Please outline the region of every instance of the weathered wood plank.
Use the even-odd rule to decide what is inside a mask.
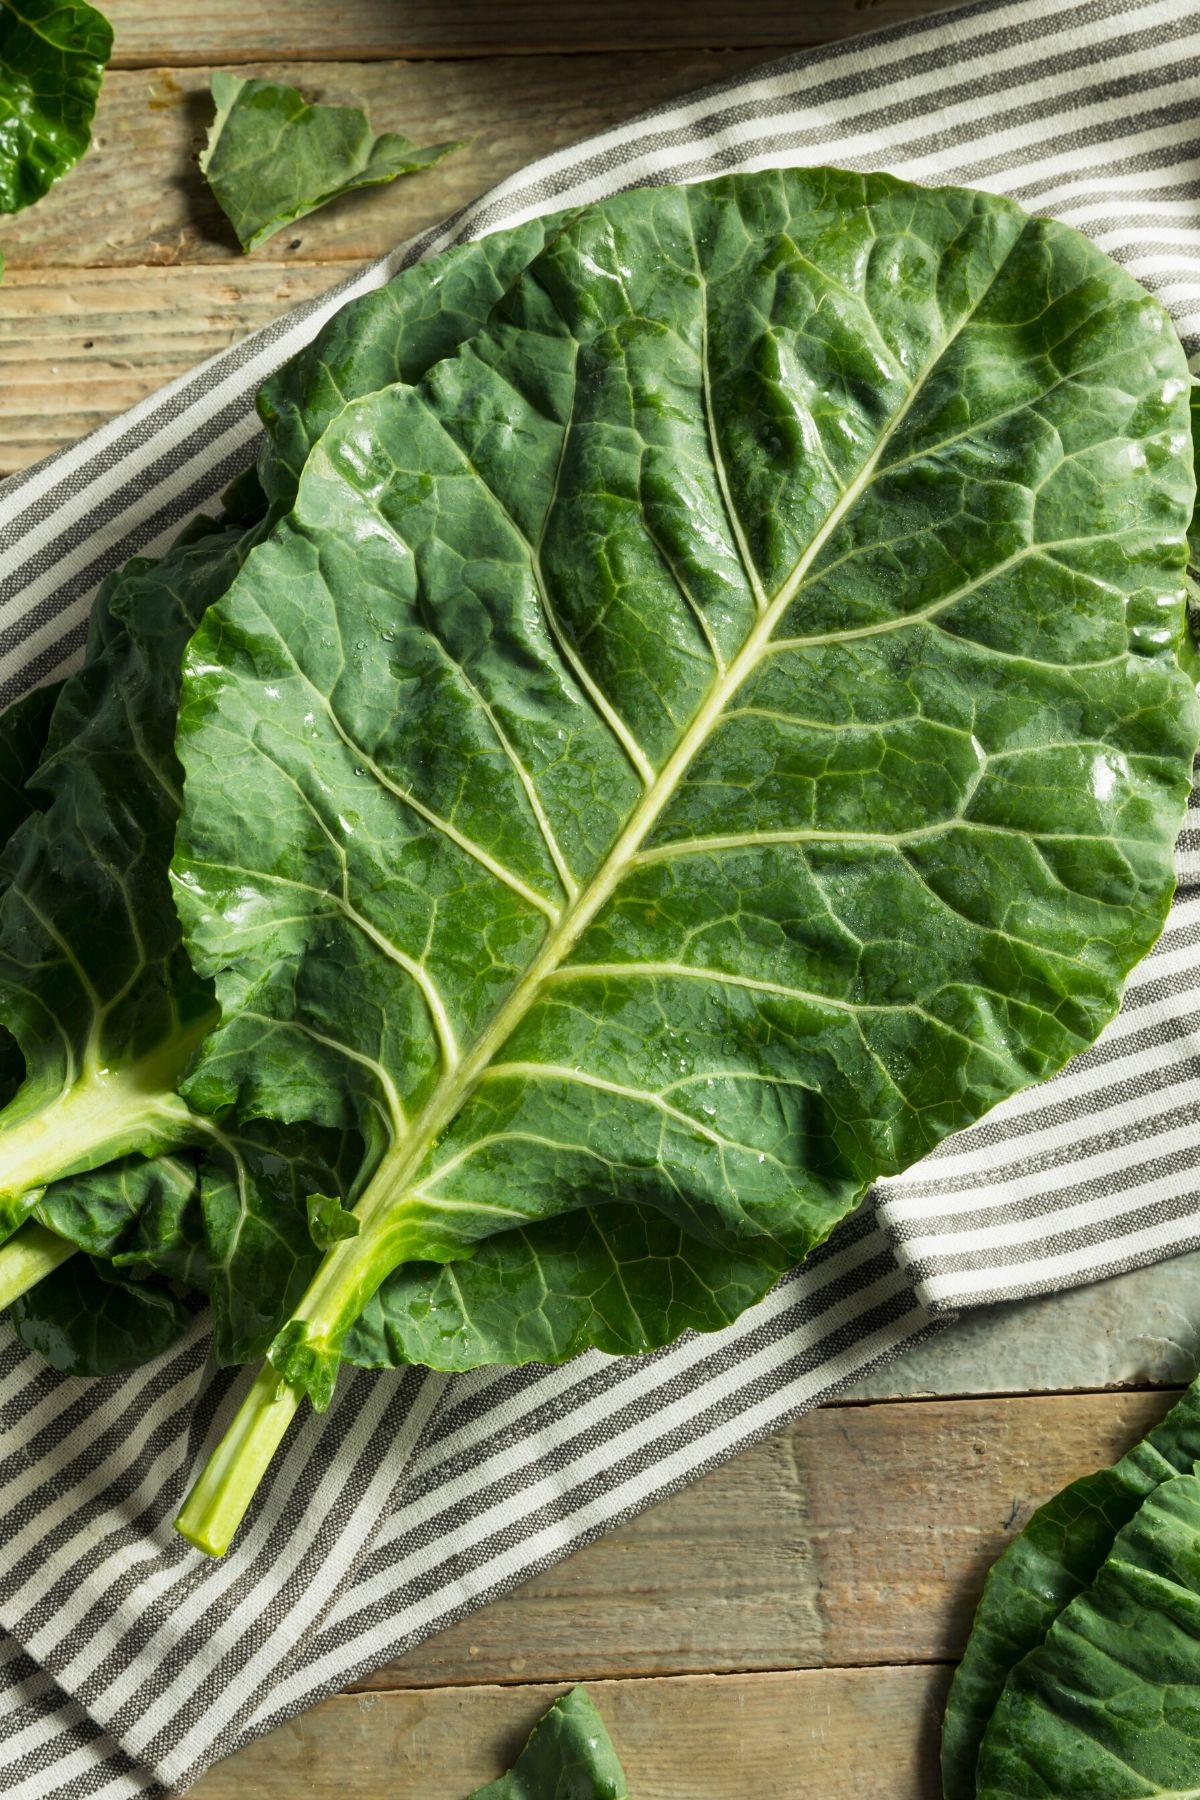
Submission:
[[[400,129],[420,143],[466,140],[464,148],[430,171],[342,200],[278,235],[252,260],[357,261],[373,258],[444,217],[532,160],[643,110],[742,69],[755,60],[751,53],[691,53],[492,59],[440,64],[354,63],[257,64],[247,71],[298,85],[312,98],[364,107],[376,129]],[[38,205],[4,224],[4,245],[9,268],[243,262],[242,252],[197,166],[212,113],[209,68],[111,73],[102,87],[91,151]]]
[[[437,1637],[360,1684],[364,1688],[558,1680],[613,1676],[935,1661],[959,1655],[986,1569],[1038,1504],[1075,1476],[1115,1459],[1168,1409],[1169,1394],[1103,1394],[1045,1398],[841,1406],[819,1410]]]
[[[482,0],[344,0],[332,7],[323,0],[210,0],[201,8],[180,0],[164,0],[152,7],[139,0],[110,0],[107,10],[116,28],[116,66],[256,61],[266,58],[410,58],[663,47],[675,50],[698,47],[791,46],[818,43],[929,14],[945,5],[945,0],[761,0],[753,6],[730,6],[722,0],[610,0],[600,8],[588,0],[510,0],[501,8]]]
[[[0,475],[14,471],[73,441],[181,373],[307,297],[333,286],[340,272],[331,268],[247,263],[233,270],[61,271],[13,271],[0,289]]]
[[[820,1795],[822,1800],[937,1800],[936,1737],[949,1672],[942,1668],[839,1670],[595,1683],[592,1692],[623,1760],[633,1793],[659,1800],[778,1800]],[[336,1697],[250,1745],[206,1776],[191,1791],[198,1800],[291,1800],[379,1800],[387,1794],[410,1800],[450,1800],[495,1777],[511,1763],[533,1724],[562,1688],[481,1688]]]

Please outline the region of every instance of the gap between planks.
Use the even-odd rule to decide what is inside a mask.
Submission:
[[[626,1769],[631,1792],[651,1800],[862,1800],[938,1800],[937,1741],[949,1670],[910,1667],[600,1681],[588,1685]],[[313,1800],[403,1795],[405,1800],[455,1800],[510,1766],[533,1724],[569,1683],[541,1686],[337,1696],[249,1745],[189,1790],[200,1800],[293,1800],[298,1792]]]
[[[952,1659],[961,1649],[983,1574],[1032,1509],[1074,1476],[1116,1458],[1166,1411],[1172,1394],[1121,1391],[1011,1398],[982,1397],[834,1406],[816,1411],[420,1646],[410,1656],[251,1744],[201,1779],[197,1800],[291,1800],[297,1791],[315,1800],[402,1792],[407,1800],[454,1800],[509,1766],[531,1726],[565,1685],[587,1678],[626,1764],[634,1793],[670,1800],[938,1800],[937,1735]]]
[[[354,1684],[362,1692],[578,1679],[940,1664],[959,1656],[986,1570],[1037,1506],[1075,1477],[1115,1460],[1169,1409],[1174,1394],[1123,1392],[1076,1395],[915,1401],[821,1408],[422,1643],[405,1656]]]
[[[605,52],[650,48],[671,51],[711,47],[749,46],[766,56],[772,49],[805,47],[920,18],[944,8],[946,0],[759,0],[755,6],[730,7],[725,0],[610,0],[601,8],[591,0],[510,0],[499,10],[488,0],[392,0],[343,0],[333,8],[321,0],[211,0],[200,10],[182,0],[110,0],[106,9],[115,27],[114,67],[142,67],[162,62],[183,66],[216,59],[239,63],[270,58],[430,59]]]

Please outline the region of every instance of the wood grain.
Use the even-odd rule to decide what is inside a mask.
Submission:
[[[341,272],[326,266],[282,266],[247,262],[230,271],[156,269],[135,273],[120,271],[13,271],[0,290],[0,475],[12,472],[75,440],[154,390],[300,301],[333,285]]]
[[[711,47],[810,45],[924,16],[945,6],[945,0],[756,0],[756,5],[729,5],[727,0],[608,0],[602,7],[591,0],[508,0],[500,7],[487,0],[342,0],[335,6],[320,0],[209,0],[201,7],[184,0],[110,0],[106,9],[115,26],[115,67],[135,67],[162,63],[249,62],[269,58],[415,58],[663,47],[673,51]]]
[[[830,1670],[595,1683],[591,1690],[626,1768],[631,1792],[650,1800],[822,1800],[937,1800],[936,1739],[949,1671],[941,1668]],[[367,1800],[456,1800],[509,1767],[535,1721],[563,1688],[480,1688],[335,1697],[244,1749],[189,1790],[199,1800],[342,1800],[351,1795]]]
[[[357,1684],[365,1689],[485,1682],[495,1683],[944,1660],[960,1654],[986,1570],[1036,1506],[1077,1476],[1114,1460],[1166,1412],[1172,1396],[1160,1393],[917,1402],[818,1410],[645,1514]]]
[[[465,140],[464,148],[429,171],[344,199],[282,231],[252,259],[246,259],[197,166],[212,114],[209,68],[111,73],[102,88],[91,151],[39,204],[4,224],[3,241],[9,268],[163,265],[279,260],[360,262],[375,257],[448,215],[530,161],[643,110],[735,73],[755,61],[753,54],[692,51],[669,56],[648,54],[452,62],[438,67],[391,63],[254,63],[246,72],[299,85],[307,97],[365,108],[376,130],[400,129],[420,144]]]

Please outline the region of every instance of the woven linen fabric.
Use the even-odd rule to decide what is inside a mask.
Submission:
[[[231,1555],[211,1564],[174,1535],[170,1518],[249,1379],[213,1372],[202,1321],[181,1347],[135,1376],[91,1383],[58,1378],[0,1326],[0,1692],[0,1792],[27,1800],[119,1800],[180,1789],[221,1756],[637,1512],[900,1351],[963,1305],[1066,1287],[1199,1246],[1200,1034],[1191,1024],[1200,972],[1200,812],[1193,810],[1180,845],[1181,888],[1163,940],[1131,982],[1123,1011],[1096,1046],[1053,1081],[1016,1097],[877,1194],[819,1253],[730,1329],[632,1360],[589,1354],[562,1368],[346,1377],[329,1412],[295,1426]],[[776,63],[548,157],[321,301],[285,317],[48,462],[0,486],[0,697],[6,700],[72,666],[82,645],[89,600],[101,575],[137,551],[156,551],[255,454],[254,389],[350,297],[381,284],[415,257],[546,211],[644,184],[796,163],[826,163],[993,189],[1086,231],[1163,299],[1200,368],[1200,22],[1192,0],[987,0],[946,15]]]

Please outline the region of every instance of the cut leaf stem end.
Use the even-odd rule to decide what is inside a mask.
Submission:
[[[230,1546],[261,1481],[303,1398],[299,1389],[285,1381],[270,1363],[264,1366],[186,1500],[176,1520],[176,1529],[192,1545],[211,1557],[221,1557]]]

